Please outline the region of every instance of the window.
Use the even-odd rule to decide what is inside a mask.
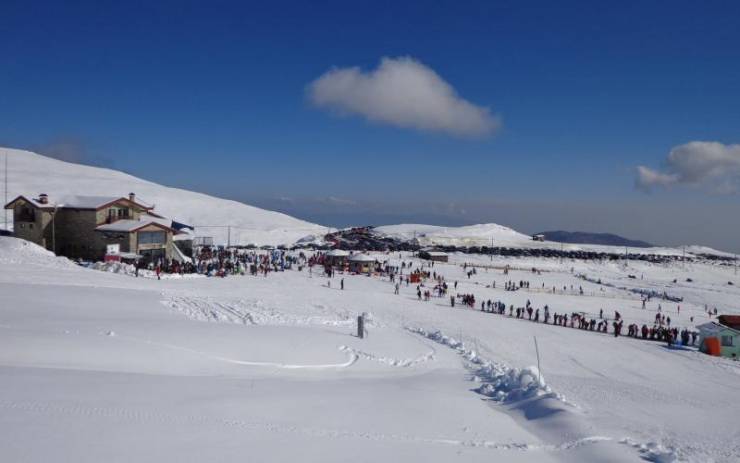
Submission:
[[[163,231],[144,231],[138,233],[138,240],[139,244],[166,244],[166,233]]]
[[[34,222],[35,220],[35,210],[29,207],[23,207],[20,211],[18,218],[19,221],[28,222]]]
[[[726,335],[722,335],[724,336],[721,336],[721,345],[727,347],[732,347],[734,346],[733,341],[733,336]]]

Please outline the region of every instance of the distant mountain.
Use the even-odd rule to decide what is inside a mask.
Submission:
[[[565,243],[588,244],[619,246],[636,247],[643,248],[654,247],[654,245],[643,241],[633,240],[609,233],[602,233],[558,231],[547,231],[540,234],[545,235],[545,240]]]

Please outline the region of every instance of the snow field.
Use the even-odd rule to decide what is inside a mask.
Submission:
[[[11,461],[48,461],[51,455],[75,461],[243,460],[245,456],[274,461],[408,460],[413,461],[641,461],[735,461],[740,455],[736,436],[735,417],[733,405],[740,373],[738,364],[690,351],[669,350],[659,343],[620,338],[520,320],[450,305],[446,298],[417,302],[414,286],[402,286],[398,296],[389,280],[344,274],[345,291],[314,273],[290,271],[262,276],[157,280],[59,265],[52,255],[26,264],[25,251],[19,251],[12,263],[0,265],[0,446]],[[505,279],[560,286],[583,285],[587,293],[600,294],[602,287],[576,278],[579,272],[621,284],[664,285],[687,299],[675,320],[679,326],[702,314],[702,300],[712,299],[726,312],[740,312],[734,290],[721,284],[733,270],[698,264],[691,268],[547,261],[454,255],[450,264],[437,264],[431,269],[458,283],[458,291],[523,307],[528,298],[536,308],[548,303],[553,312],[582,311],[594,315],[602,304],[605,314],[618,308],[627,321],[653,320],[655,307],[644,310],[631,292],[605,287],[608,296],[502,290]],[[531,271],[482,269],[468,280],[460,264],[466,262],[527,268],[534,265],[550,271],[534,276]],[[371,313],[367,339],[356,339],[354,321],[358,314]],[[542,374],[537,371],[533,335],[539,340]],[[672,284],[679,275],[693,275],[694,283]],[[377,256],[420,263],[407,254]],[[0,250],[12,247],[11,238],[0,238]],[[625,275],[643,271],[644,280],[631,280]],[[38,435],[50,436],[39,446]]]

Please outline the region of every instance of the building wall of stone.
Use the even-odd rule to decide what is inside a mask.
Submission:
[[[54,211],[44,211],[20,199],[13,211],[15,236],[35,243],[64,256],[75,259],[103,260],[108,244],[119,244],[121,252],[131,252],[138,253],[145,249],[163,249],[169,259],[172,255],[172,232],[165,231],[166,239],[165,244],[138,244],[138,233],[114,232],[103,232],[94,230],[97,226],[109,222],[109,209],[129,208],[129,219],[137,221],[145,210],[135,207],[129,202],[124,200],[118,201],[107,208],[99,210],[69,209],[64,208]],[[23,211],[26,206],[33,209],[33,221],[30,221]],[[141,231],[163,231],[160,227],[153,226],[146,227]]]
[[[61,209],[57,211],[55,223],[56,237],[58,253],[71,258],[92,259],[101,258],[105,252],[105,244],[94,230],[95,226],[96,214],[95,210]]]
[[[136,234],[124,232],[106,232],[94,230],[98,225],[106,223],[108,216],[107,209],[94,210],[63,209],[58,217],[57,222],[57,230],[62,229],[61,241],[64,247],[59,249],[66,257],[92,260],[103,260],[108,244],[119,244],[121,252],[136,252]],[[58,234],[57,239],[58,246],[60,238]]]
[[[128,209],[128,219],[133,220],[139,220],[142,214],[146,211],[139,208],[124,199],[122,199],[112,204],[108,207],[99,210],[96,214],[96,223],[99,225],[109,223],[110,211],[112,210],[116,211],[113,216],[118,220],[118,215],[117,211],[120,209]]]
[[[23,200],[19,200],[13,210],[14,235],[19,238],[30,241],[48,249],[52,248],[51,232],[50,228],[51,214],[50,212],[39,209]],[[34,220],[30,221],[24,211],[27,208],[33,211]]]

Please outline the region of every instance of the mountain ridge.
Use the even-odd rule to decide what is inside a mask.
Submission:
[[[623,246],[643,248],[656,247],[652,244],[644,241],[626,238],[616,234],[607,232],[594,232],[572,231],[557,230],[555,231],[547,231],[539,233],[544,235],[546,240],[565,243],[582,244],[593,244],[617,246]]]

